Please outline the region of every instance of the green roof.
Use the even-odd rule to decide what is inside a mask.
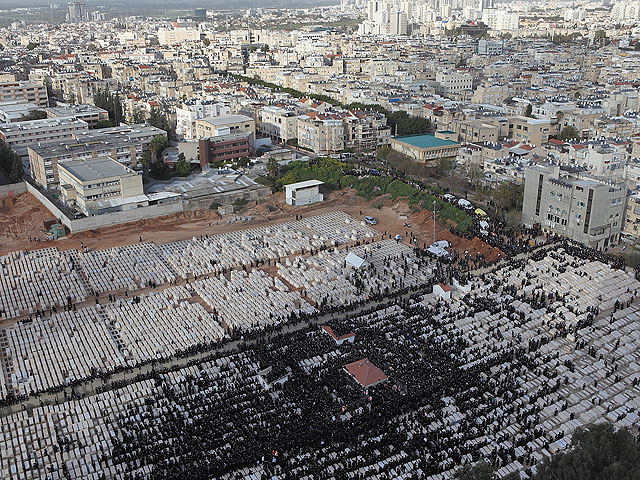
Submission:
[[[458,142],[436,138],[435,136],[427,134],[421,135],[413,135],[407,136],[395,137],[395,140],[420,148],[425,148],[440,147],[459,144]]]

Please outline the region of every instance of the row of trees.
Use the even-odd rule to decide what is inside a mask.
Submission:
[[[18,182],[22,179],[23,173],[22,163],[19,157],[15,151],[4,143],[0,141],[0,171],[7,175],[7,176],[12,183]]]
[[[380,105],[355,102],[350,104],[344,104],[329,96],[321,94],[314,94],[310,95],[291,88],[285,88],[273,83],[242,75],[227,72],[228,75],[239,80],[247,82],[250,85],[257,85],[290,94],[293,98],[301,98],[310,97],[318,101],[322,101],[338,107],[353,110],[353,109],[369,111],[376,111],[385,115],[387,119],[387,123],[391,128],[393,133],[399,135],[407,135],[429,133],[432,128],[431,120],[424,118],[410,115],[404,111],[391,112]]]

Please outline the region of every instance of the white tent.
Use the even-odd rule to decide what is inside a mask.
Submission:
[[[365,260],[352,252],[350,252],[345,259],[346,263],[351,266],[358,269],[361,268],[366,267],[368,264]]]

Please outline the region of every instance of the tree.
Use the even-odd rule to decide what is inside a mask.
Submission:
[[[456,473],[455,480],[496,480],[497,478],[496,473],[495,475],[496,469],[486,462],[480,462],[472,466],[468,464],[466,465]]]
[[[96,122],[94,126],[96,129],[113,127],[114,123],[109,119],[104,119]]]
[[[37,110],[32,110],[26,114],[21,115],[21,121],[37,120],[42,119],[46,119],[47,117],[47,113],[43,110],[35,109]]]
[[[48,105],[51,106],[55,106],[57,105],[56,96],[55,96],[53,91],[51,79],[49,76],[45,76],[44,79],[44,85],[46,86],[48,99]]]
[[[298,139],[296,138],[292,138],[286,141],[286,145],[288,145],[296,147],[298,146]]]
[[[563,128],[558,137],[558,139],[565,141],[574,139],[576,140],[580,140],[581,138],[580,132],[574,127],[568,125]]]
[[[147,180],[149,173],[149,168],[151,164],[151,156],[149,152],[144,152],[142,155],[141,159],[141,163],[143,167],[143,178]]]
[[[97,90],[93,97],[94,105],[105,110],[109,113],[109,118],[113,123],[115,125],[119,125],[123,115],[119,94],[112,94],[106,87],[102,90]]]
[[[26,48],[27,48],[28,51],[31,51],[35,49],[40,44],[33,42],[29,42]]]
[[[146,122],[146,113],[144,110],[140,109],[134,109],[132,116],[132,122],[135,124],[142,124]]]
[[[166,136],[162,135],[158,135],[153,138],[149,144],[149,149],[151,152],[156,163],[158,162],[162,153],[168,145],[168,141]]]
[[[246,156],[244,156],[237,160],[237,166],[241,168],[246,168],[249,164],[249,158]]]
[[[183,160],[176,162],[175,170],[177,175],[182,176],[186,176],[190,174],[191,172],[191,164]]]
[[[527,117],[533,118],[532,109],[532,104],[528,104],[526,108],[525,107],[524,115]]]
[[[11,161],[11,167],[9,173],[9,179],[14,183],[19,182],[22,178],[24,173],[22,163],[17,154],[13,151],[13,157]]]
[[[170,132],[170,128],[169,123],[166,117],[162,111],[158,108],[152,108],[149,117],[149,124],[155,127],[166,131],[168,136]]]
[[[150,168],[151,174],[154,178],[159,179],[164,179],[169,178],[169,166],[165,163],[161,161],[157,161],[152,163]]]
[[[202,41],[202,42],[205,47],[209,47],[211,42],[210,43],[210,39],[206,38],[205,37]]]
[[[640,446],[627,429],[616,430],[610,422],[579,428],[572,437],[571,447],[568,451],[555,454],[538,466],[535,480],[628,480],[637,479],[640,468]]]
[[[279,165],[276,159],[274,158],[269,158],[269,159],[266,166],[270,177],[275,178],[276,178],[279,170]]]

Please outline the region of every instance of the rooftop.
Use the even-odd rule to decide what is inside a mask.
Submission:
[[[368,358],[365,358],[346,365],[344,367],[347,372],[354,377],[355,380],[364,387],[368,387],[382,382],[388,379],[387,375],[381,370],[368,360]]]
[[[82,182],[97,180],[115,177],[132,173],[132,171],[128,169],[123,165],[116,161],[108,157],[100,157],[96,158],[79,160],[61,164],[57,168],[65,170]]]
[[[407,136],[395,137],[395,140],[420,148],[425,148],[442,147],[447,146],[460,145],[454,141],[441,139],[429,134],[423,134],[421,135],[413,135]]]
[[[304,181],[291,184],[285,186],[286,189],[299,189],[308,188],[310,187],[322,185],[324,182],[317,180],[306,180],[308,181]]]
[[[226,125],[232,123],[237,123],[241,122],[252,121],[252,118],[244,115],[222,115],[224,116],[213,117],[209,117],[201,120],[213,125]]]

